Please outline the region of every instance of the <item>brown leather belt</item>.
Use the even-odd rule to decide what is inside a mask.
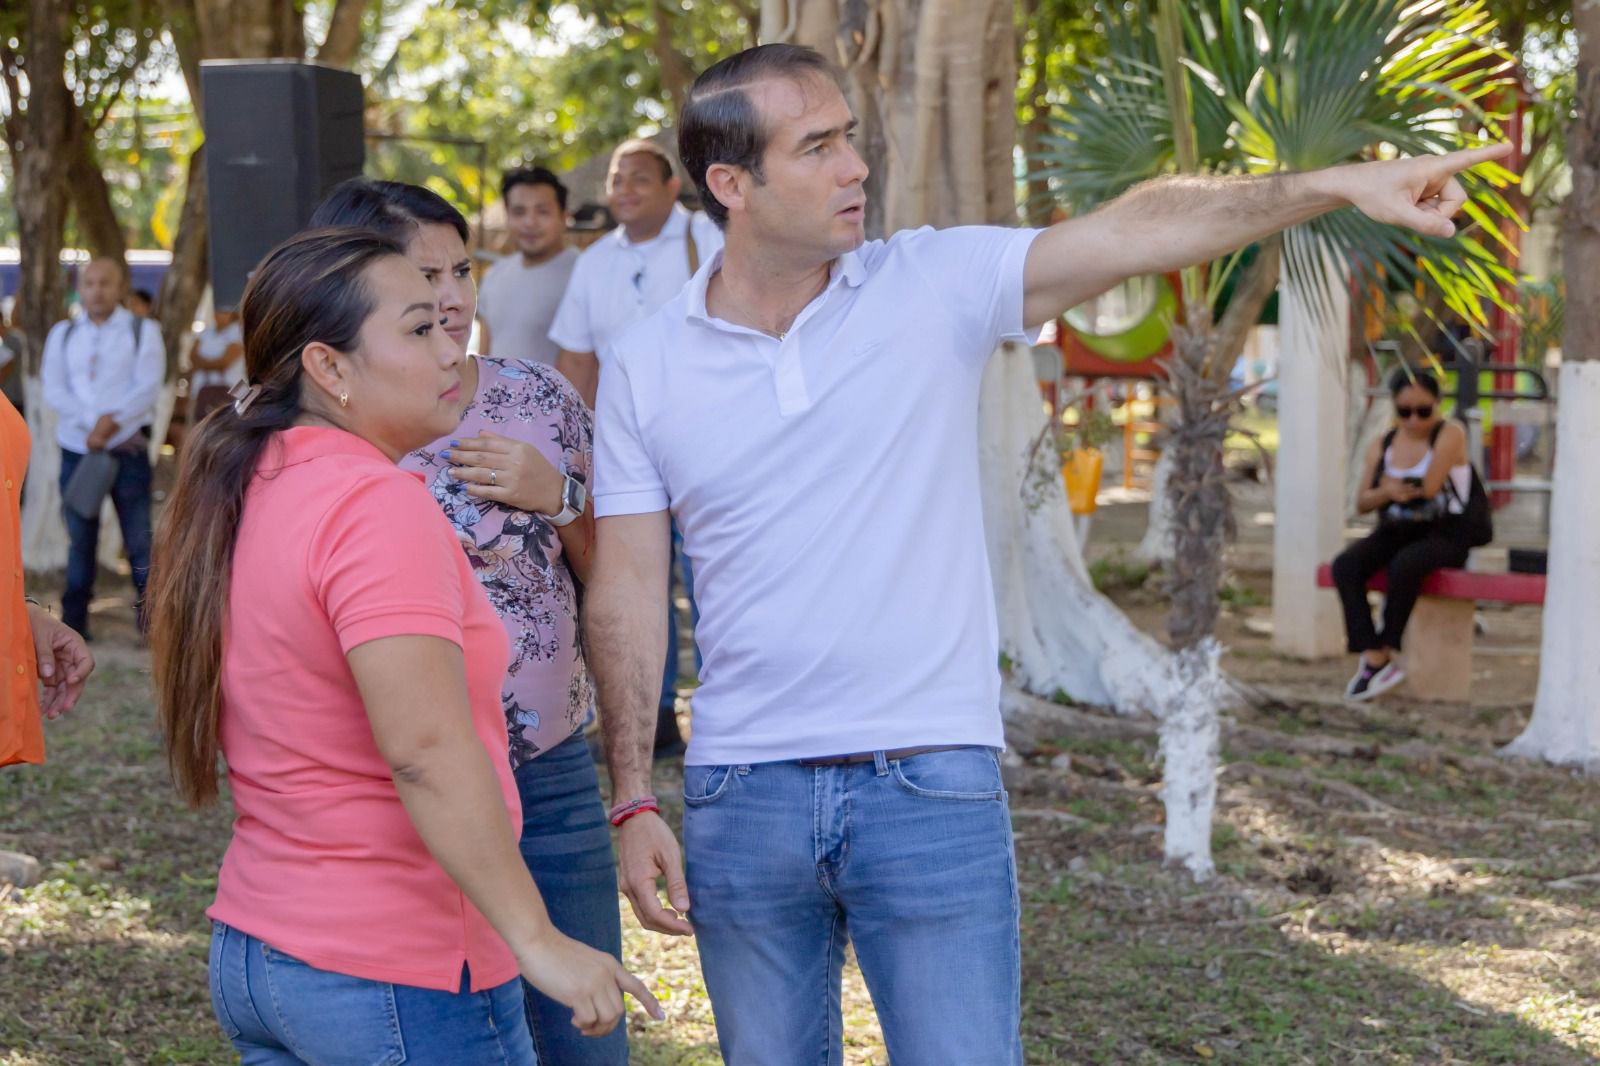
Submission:
[[[801,759],[797,760],[798,765],[811,767],[866,763],[875,762],[876,752],[859,752],[847,754]],[[885,759],[891,761],[932,753],[965,749],[973,745],[930,745],[888,750],[883,751]]]

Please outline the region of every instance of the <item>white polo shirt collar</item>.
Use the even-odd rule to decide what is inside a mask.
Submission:
[[[725,332],[753,337],[764,344],[761,350],[772,366],[780,414],[787,416],[797,414],[811,407],[811,398],[803,367],[804,338],[800,335],[806,323],[826,305],[841,284],[858,289],[867,278],[865,267],[855,250],[837,257],[831,265],[828,285],[799,313],[787,333],[779,337],[711,315],[706,302],[710,279],[722,268],[724,252],[719,250],[690,281],[687,291],[687,319],[689,323]]]

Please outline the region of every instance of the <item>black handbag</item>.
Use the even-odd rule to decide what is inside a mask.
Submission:
[[[1470,484],[1467,500],[1461,499],[1452,480],[1446,476],[1443,492],[1462,506],[1461,513],[1454,513],[1442,505],[1439,497],[1387,505],[1379,511],[1379,523],[1412,527],[1416,525],[1437,523],[1471,547],[1482,547],[1493,540],[1492,516],[1488,494],[1475,465],[1469,462]],[[1398,431],[1392,428],[1383,439],[1381,452],[1386,454]],[[1381,483],[1383,468],[1381,460],[1374,470],[1370,487],[1375,488]],[[1428,447],[1433,448],[1444,425],[1442,421],[1433,428]]]

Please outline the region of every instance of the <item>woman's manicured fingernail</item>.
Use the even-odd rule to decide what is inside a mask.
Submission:
[[[442,459],[449,460],[451,456],[451,453],[449,449],[445,449],[440,452]]]

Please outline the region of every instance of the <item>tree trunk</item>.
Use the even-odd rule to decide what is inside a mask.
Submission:
[[[362,41],[362,19],[369,5],[367,0],[336,0],[330,19],[326,36],[316,55],[317,63],[347,69],[354,59]]]
[[[176,375],[184,344],[191,339],[193,318],[207,283],[208,268],[207,193],[204,164],[204,146],[200,145],[191,154],[187,169],[185,195],[169,267],[163,278],[158,303],[158,316],[166,353],[169,378]]]
[[[52,0],[30,0],[25,60],[29,91],[19,139],[13,140],[14,207],[17,217],[20,252],[20,281],[16,318],[27,339],[24,386],[32,447],[23,510],[24,556],[30,569],[55,569],[65,562],[65,544],[56,493],[59,450],[55,443],[54,420],[43,401],[38,377],[44,344],[50,328],[62,317],[64,285],[60,263],[69,186],[57,169],[72,145],[73,102],[65,85],[64,57],[67,46],[65,8]],[[52,523],[57,535],[43,556],[31,549],[30,531]]]
[[[302,13],[294,0],[183,0],[192,7],[203,58],[302,58],[306,51]]]
[[[1054,20],[1040,16],[1041,0],[1026,0],[1024,7],[1025,25],[1032,25],[1035,36],[1030,65],[1032,97],[1030,102],[1031,116],[1022,131],[1022,146],[1027,175],[1024,209],[1029,225],[1042,228],[1050,223],[1055,207],[1054,198],[1049,181],[1043,176],[1048,164],[1041,158],[1046,138],[1050,133],[1047,75],[1048,59],[1054,47]]]
[[[1600,678],[1600,660],[1592,653],[1600,629],[1593,607],[1600,595],[1600,554],[1595,551],[1593,531],[1600,518],[1600,309],[1591,298],[1568,303],[1559,382],[1562,415],[1558,420],[1549,553],[1549,581],[1543,624],[1539,680],[1533,716],[1526,730],[1505,751],[1600,773],[1600,702],[1594,697]],[[1579,43],[1575,121],[1568,144],[1573,188],[1564,205],[1564,269],[1574,286],[1600,276],[1600,0],[1582,0],[1574,5],[1574,26]]]
[[[659,0],[652,0],[651,9],[654,28],[652,50],[657,62],[663,88],[668,94],[674,123],[680,114],[686,94],[695,77],[695,73],[686,57],[674,46],[672,38],[672,17],[667,6]]]
[[[762,11],[762,38],[811,45],[842,65],[859,127],[857,145],[869,167],[868,234],[874,238],[919,225],[1016,224],[1014,179],[1016,55],[1013,5],[1003,0],[765,0]],[[1003,651],[1011,662],[1010,680],[1047,697],[1059,691],[1074,700],[1111,706],[1122,713],[1151,712],[1167,698],[1168,655],[1092,588],[1077,544],[1058,463],[1042,459],[1032,445],[1048,427],[1027,350],[1007,344],[986,368],[980,412],[980,456],[983,473],[985,522]]]
[[[60,264],[68,189],[56,168],[70,146],[73,116],[72,101],[65,84],[64,54],[67,47],[65,9],[53,0],[29,0],[25,61],[29,91],[21,138],[13,153],[14,194],[12,198],[17,220],[20,256],[20,279],[16,319],[25,334],[28,348],[25,368],[30,375],[37,375],[47,330],[62,316],[64,287]]]
[[[74,108],[73,122],[75,130],[68,162],[67,180],[69,185],[73,210],[83,242],[94,256],[115,259],[126,264],[126,236],[117,218],[111,202],[110,190],[103,173],[94,141],[94,133]]]
[[[1231,372],[1269,300],[1277,289],[1282,240],[1274,236],[1262,242],[1260,252],[1245,270],[1221,319],[1211,331],[1213,336],[1208,349],[1213,355],[1202,358],[1193,370],[1220,385],[1228,383]],[[1145,533],[1133,555],[1148,565],[1170,568],[1173,562],[1174,546],[1174,519],[1168,487],[1173,468],[1173,457],[1165,444],[1154,470]]]
[[[983,509],[1002,651],[1008,661],[1009,683],[1048,698],[1059,692],[1079,702],[1109,707],[1123,714],[1148,712],[1169,702],[1178,691],[1164,665],[1169,656],[1093,587],[1081,556],[1052,438],[1047,433],[1030,353],[1025,346],[1008,344],[992,357],[985,371],[980,409]]]

